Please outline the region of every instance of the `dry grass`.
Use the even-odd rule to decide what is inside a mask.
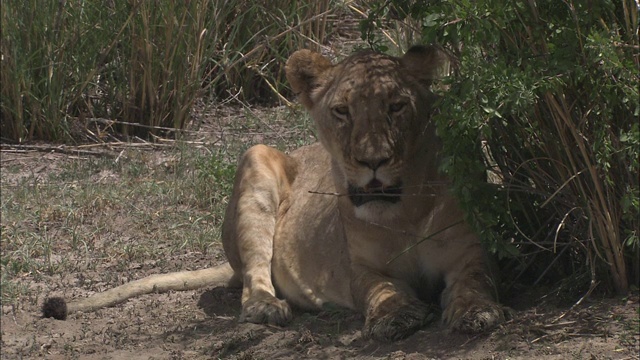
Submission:
[[[13,86],[2,86],[0,102],[2,136],[5,141],[23,143],[34,139],[70,142],[90,140],[98,142],[106,140],[89,125],[95,119],[109,120],[122,134],[146,137],[163,133],[158,127],[183,129],[187,125],[194,102],[205,95],[219,101],[230,98],[272,104],[286,100],[281,94],[287,94],[282,65],[290,53],[301,47],[319,49],[328,37],[329,17],[335,8],[330,1],[291,1],[271,0],[262,2],[230,1],[222,3],[208,0],[147,2],[143,1],[120,2],[82,1],[74,0],[42,3],[8,0],[0,3],[2,37],[0,71],[4,82]],[[147,127],[132,126],[127,123],[143,124]]]
[[[2,282],[2,304],[10,304],[36,293],[27,286],[30,281],[72,272],[81,273],[106,263],[119,268],[196,253],[213,260],[220,256],[220,228],[235,173],[236,162],[241,153],[254,143],[267,143],[285,150],[315,140],[308,128],[308,118],[287,109],[258,111],[241,110],[222,118],[218,124],[207,125],[189,140],[167,141],[161,146],[148,143],[127,144],[115,143],[88,154],[73,155],[73,149],[87,149],[80,147],[66,147],[66,154],[5,148],[2,154],[1,202]],[[202,116],[221,116],[202,110]]]

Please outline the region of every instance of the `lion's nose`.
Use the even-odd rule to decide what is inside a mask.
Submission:
[[[369,168],[374,171],[390,161],[390,158],[373,158],[369,159],[356,159],[356,161],[360,164]]]

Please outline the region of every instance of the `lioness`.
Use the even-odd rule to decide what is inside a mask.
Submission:
[[[223,226],[223,244],[229,263],[211,269],[151,276],[67,305],[61,298],[50,298],[43,307],[44,315],[65,318],[67,311],[92,310],[113,304],[142,293],[196,288],[204,286],[243,286],[241,321],[283,325],[291,319],[290,304],[305,309],[319,309],[328,304],[359,310],[365,317],[363,336],[386,340],[395,340],[409,336],[435,316],[427,301],[444,289],[440,297],[443,321],[454,329],[466,332],[481,332],[505,320],[505,310],[492,299],[492,286],[479,240],[464,222],[462,213],[452,196],[442,186],[447,180],[437,171],[440,145],[431,117],[435,97],[428,88],[447,58],[436,46],[413,48],[399,58],[372,52],[357,53],[334,65],[320,54],[307,50],[296,51],[286,63],[286,76],[292,88],[314,119],[320,143],[303,147],[288,155],[262,144],[250,148],[241,159]]]

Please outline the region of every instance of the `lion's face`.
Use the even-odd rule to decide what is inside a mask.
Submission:
[[[296,52],[287,63],[287,76],[294,90],[311,113],[317,126],[320,140],[344,175],[343,190],[347,191],[359,217],[368,217],[372,214],[392,213],[406,194],[405,179],[425,138],[424,133],[430,125],[429,120],[433,98],[428,89],[430,83],[442,62],[443,57],[437,48],[413,48],[402,59],[372,52],[356,54],[335,65],[320,55],[306,50]]]

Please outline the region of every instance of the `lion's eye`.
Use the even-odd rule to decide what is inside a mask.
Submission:
[[[389,108],[389,112],[392,113],[397,113],[404,109],[404,108],[406,105],[406,103],[404,102],[400,102],[396,103],[390,104]]]
[[[345,120],[348,118],[349,114],[349,110],[347,106],[337,106],[332,109],[334,115],[339,118]]]

